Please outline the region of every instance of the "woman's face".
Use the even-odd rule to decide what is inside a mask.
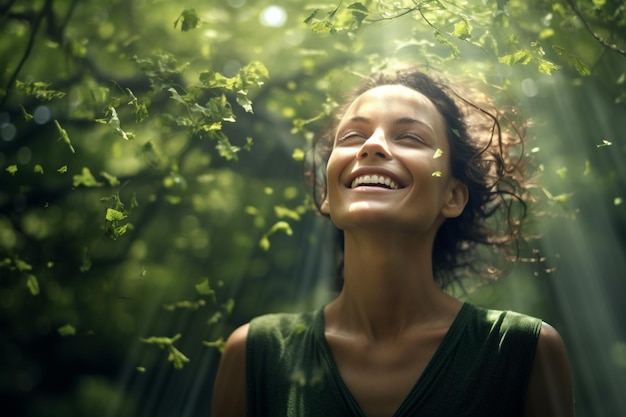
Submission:
[[[322,206],[322,212],[329,214],[336,226],[345,231],[353,227],[378,227],[422,233],[432,233],[433,240],[437,229],[446,218],[459,216],[467,200],[467,188],[451,176],[449,164],[449,146],[444,120],[432,102],[419,92],[401,85],[386,85],[373,88],[360,95],[350,106],[338,125],[332,151],[327,166],[327,196]]]

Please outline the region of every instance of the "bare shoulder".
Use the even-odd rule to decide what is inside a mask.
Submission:
[[[226,343],[218,369],[214,387],[212,406],[212,415],[223,417],[244,417],[246,414],[246,344],[249,324],[245,324],[234,331],[229,337]]]
[[[566,349],[560,334],[549,324],[543,322],[529,381],[525,415],[540,417],[573,417],[573,401],[571,375]]]

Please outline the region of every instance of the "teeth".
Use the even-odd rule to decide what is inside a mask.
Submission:
[[[391,189],[398,189],[398,185],[394,181],[387,177],[380,175],[363,175],[354,179],[351,185],[351,188],[354,188],[360,185],[382,185],[387,187]]]

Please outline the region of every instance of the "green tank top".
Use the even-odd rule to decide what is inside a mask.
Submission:
[[[517,313],[484,309],[465,303],[424,371],[393,417],[424,416],[444,416],[523,416],[527,386],[541,326],[541,320]],[[342,379],[325,338],[323,308],[311,313],[266,315],[251,320],[247,339],[246,356],[248,417],[306,417],[365,416]]]

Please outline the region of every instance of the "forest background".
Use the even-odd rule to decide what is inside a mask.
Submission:
[[[626,6],[622,0],[407,0],[387,1],[223,0],[110,0],[5,0],[0,6],[0,400],[3,416],[208,416],[213,379],[223,340],[235,326],[261,313],[315,308],[331,297],[332,265],[328,242],[332,233],[326,222],[314,214],[301,173],[303,159],[314,138],[348,90],[373,72],[408,65],[437,70],[453,79],[472,80],[501,105],[515,104],[533,124],[528,133],[535,140],[523,150],[537,162],[539,204],[530,221],[543,237],[509,276],[463,296],[487,307],[514,309],[543,318],[557,327],[565,339],[572,364],[577,416],[626,416],[626,302],[626,186]]]

